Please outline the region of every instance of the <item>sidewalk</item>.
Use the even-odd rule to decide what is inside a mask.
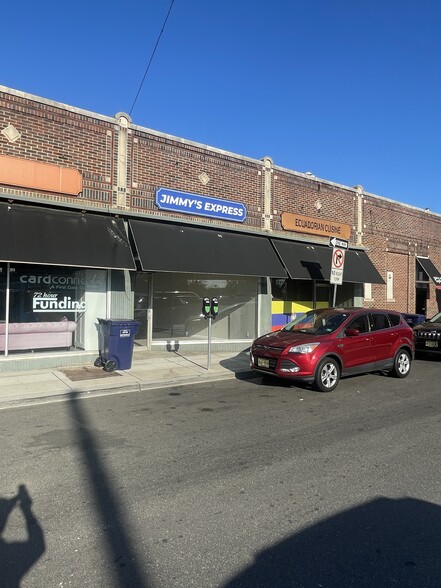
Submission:
[[[249,368],[249,356],[247,352],[236,352],[215,352],[211,354],[211,362],[209,371],[207,354],[189,353],[184,356],[177,352],[157,352],[147,358],[133,359],[131,369],[109,373],[92,365],[62,368],[51,368],[20,372],[0,373],[0,409],[40,401],[62,400],[67,393],[74,391],[89,395],[100,393],[110,393],[138,391],[234,378],[239,374],[244,378],[252,374]]]

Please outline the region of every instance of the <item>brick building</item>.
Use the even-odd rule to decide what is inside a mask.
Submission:
[[[305,309],[332,304],[385,307],[411,313],[432,315],[440,309],[441,215],[364,192],[362,186],[348,187],[280,167],[267,156],[258,161],[135,125],[125,112],[108,117],[0,86],[0,369],[25,368],[30,350],[41,362],[54,361],[59,365],[85,362],[96,356],[99,345],[97,318],[136,318],[141,324],[135,343],[140,349],[185,346],[189,349],[207,345],[207,321],[201,317],[201,300],[204,296],[220,298],[220,312],[212,328],[213,343],[227,349],[243,349],[259,334],[277,328]],[[328,245],[335,236],[344,260],[343,273],[335,266],[334,249]]]

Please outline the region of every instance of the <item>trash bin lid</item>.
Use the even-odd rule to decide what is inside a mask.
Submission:
[[[107,319],[97,318],[98,322],[103,324],[116,325],[122,324],[126,325],[128,324],[132,325],[137,324],[141,325],[140,321],[139,321],[132,319]]]

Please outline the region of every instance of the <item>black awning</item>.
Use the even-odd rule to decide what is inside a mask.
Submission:
[[[429,258],[417,257],[417,261],[428,276],[436,285],[441,285],[441,272],[437,269],[433,263]]]
[[[105,269],[136,269],[123,221],[109,216],[102,216],[76,211],[64,211],[27,205],[0,202],[0,260],[5,262],[42,264]]]
[[[272,239],[273,244],[287,270],[290,277],[294,279],[300,279],[329,280],[331,263],[331,249],[320,247],[309,244],[285,240]]]
[[[349,250],[346,252],[343,277],[343,281],[357,283],[370,283],[385,284],[385,282],[365,251],[361,250]]]
[[[332,254],[333,249],[327,246],[277,239],[271,239],[291,278],[296,279],[309,279],[330,281]],[[346,250],[343,277],[343,281],[353,283],[385,283],[366,253],[361,250]]]
[[[130,220],[129,224],[143,271],[159,271],[251,276],[288,277],[268,238],[264,237],[185,225],[168,224],[149,220]]]

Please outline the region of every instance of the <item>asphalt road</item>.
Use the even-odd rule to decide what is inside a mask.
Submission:
[[[336,587],[438,588],[441,584],[441,492],[439,460],[441,453],[441,361],[415,361],[409,378],[401,380],[374,374],[343,380],[331,395],[256,379],[88,398],[71,396],[68,401],[0,410],[1,457],[0,498],[0,587],[50,587],[235,588]]]

